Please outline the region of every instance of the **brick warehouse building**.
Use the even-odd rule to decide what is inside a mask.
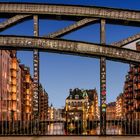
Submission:
[[[33,116],[32,108],[33,104],[33,80],[30,74],[30,70],[29,67],[24,66],[26,65],[20,65],[21,71],[21,91],[22,103],[21,101],[22,107],[22,121],[27,121],[32,120]]]
[[[0,124],[1,128],[0,133],[4,133],[4,131],[17,131],[19,131],[17,130],[23,126],[24,128],[26,123],[26,129],[27,127],[27,122],[32,121],[33,119],[33,79],[31,75],[29,67],[25,66],[26,65],[21,64],[17,57],[17,51],[0,50]],[[42,115],[43,114],[39,115],[47,118],[48,98],[48,94],[43,94],[47,92],[43,88],[43,92],[39,95],[43,96],[41,98],[40,104],[44,106],[41,110],[43,109],[44,114]],[[7,130],[3,127],[7,126]],[[42,112],[43,111],[39,112],[42,113]]]
[[[0,51],[1,55],[0,56],[0,86],[0,97],[1,95],[0,102],[0,120],[3,121],[14,121],[21,120],[21,94],[20,96],[21,90],[20,83],[22,82],[20,81],[21,75],[21,71],[19,66],[19,62],[17,58],[16,57],[16,53],[15,51],[1,50]]]
[[[48,118],[48,94],[45,90],[45,88],[44,90],[42,86],[40,83],[39,90],[39,109],[40,113],[39,111],[40,119],[41,121],[49,119]]]
[[[126,76],[126,77],[124,85],[123,100],[122,107],[123,105],[123,112],[122,116],[124,120],[126,120],[128,126],[125,126],[130,128],[127,131],[128,134],[136,134],[140,133],[139,123],[140,115],[140,65],[136,65],[131,64],[127,75]],[[139,50],[140,50],[140,42],[137,42],[136,45],[136,49]]]
[[[127,119],[131,119],[135,120],[136,119],[140,119],[140,66],[138,65],[130,65],[130,69],[127,75],[126,74],[126,78],[124,86],[124,107],[123,105],[124,111],[124,115]],[[140,50],[140,42],[137,42],[136,45],[136,49],[139,50]]]

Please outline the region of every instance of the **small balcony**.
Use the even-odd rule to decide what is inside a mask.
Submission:
[[[140,72],[140,67],[139,66],[135,68],[134,73],[136,75],[138,75]]]
[[[11,69],[15,69],[16,71],[17,67],[17,60],[15,59],[16,60],[12,60],[12,62]]]
[[[129,82],[133,82],[133,78],[129,78]]]
[[[137,84],[140,83],[140,79],[135,79],[134,82],[135,83]]]
[[[128,95],[130,96],[126,96],[125,99],[133,99],[133,95]]]
[[[140,106],[138,106],[133,109],[137,112],[140,112]]]
[[[12,77],[16,77],[17,75],[17,71],[12,69],[11,70],[11,75]]]
[[[26,94],[29,95],[31,94],[29,89],[26,89]]]
[[[29,101],[31,100],[29,99],[31,99],[29,95],[28,95],[24,98]]]
[[[140,99],[140,93],[136,93],[135,95],[134,93],[134,99]]]
[[[131,68],[128,73],[130,74],[133,73],[133,69]]]
[[[29,89],[30,88],[30,84],[28,83],[26,83],[26,89]]]
[[[17,84],[17,83],[16,79],[12,79],[11,84],[13,86]]]
[[[26,107],[25,110],[26,113],[31,113],[31,108],[30,107]]]
[[[133,101],[129,101],[128,104],[128,105],[133,106]]]
[[[17,100],[16,94],[12,94],[11,100],[12,99],[13,100]]]
[[[26,75],[26,83],[29,83],[30,81],[30,75]]]
[[[13,110],[11,111],[17,111],[17,109],[15,105],[13,105],[11,109]]]
[[[16,86],[12,86],[11,92],[14,93],[16,93]]]
[[[30,101],[27,101],[25,102],[26,106],[31,106],[31,105]]]

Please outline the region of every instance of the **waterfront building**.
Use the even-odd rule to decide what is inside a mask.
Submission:
[[[124,100],[123,93],[120,93],[116,100],[116,119],[123,119],[124,117],[124,110],[123,106],[124,104]]]
[[[48,119],[48,95],[46,91],[45,92],[45,88],[44,90],[42,86],[40,83],[39,90],[39,112],[40,120],[43,121]]]
[[[115,120],[116,118],[116,102],[111,102],[107,104],[106,113],[106,119],[109,120]]]
[[[27,121],[32,120],[33,116],[33,107],[32,109],[33,105],[33,80],[31,76],[29,67],[24,66],[26,65],[20,64],[21,72],[21,93],[22,101],[21,99],[22,113],[22,121]]]
[[[66,113],[66,122],[67,132],[70,133],[78,133],[87,134],[87,128],[89,128],[88,125],[90,125],[90,121],[93,121],[94,119],[98,119],[99,115],[98,106],[98,96],[96,90],[97,89],[85,90],[81,90],[77,88],[75,89],[70,89],[70,91],[69,95],[66,99],[66,103],[65,107]]]

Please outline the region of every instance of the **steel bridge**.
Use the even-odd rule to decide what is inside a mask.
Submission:
[[[4,35],[0,35],[0,49],[29,50],[33,50],[34,58],[33,57],[34,69],[34,100],[37,104],[34,104],[34,114],[36,121],[38,118],[39,105],[37,103],[39,96],[38,97],[39,79],[39,51],[48,51],[56,53],[68,54],[77,55],[88,57],[96,57],[100,59],[100,120],[100,135],[106,135],[106,59],[109,59],[117,61],[121,61],[127,63],[131,63],[140,64],[140,51],[124,48],[123,46],[139,39],[140,39],[140,34],[137,34],[124,40],[110,44],[106,44],[106,29],[105,31],[106,24],[111,24],[129,26],[135,26],[140,27],[140,11],[123,9],[112,8],[104,7],[88,6],[70,5],[47,4],[25,3],[11,3],[13,2],[8,3],[0,2],[0,18],[7,18],[7,20],[0,23],[0,31],[4,31],[6,29],[19,23],[32,18],[34,22],[33,26],[34,28],[34,32],[33,36],[24,36]],[[100,44],[87,42],[76,41],[61,39],[61,37],[67,34],[84,27],[91,24],[95,24],[96,23],[100,23]],[[39,33],[39,19],[47,19],[64,20],[75,21],[75,23],[69,26],[48,35],[40,36]]]

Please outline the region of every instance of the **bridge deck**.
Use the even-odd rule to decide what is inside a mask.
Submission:
[[[46,136],[36,137],[19,137],[15,136],[17,137],[0,137],[0,140],[20,140],[18,139],[23,140],[47,140],[45,139],[50,140],[86,140],[84,139],[89,140],[112,140],[120,138],[118,139],[120,140],[139,140],[140,138],[139,136],[108,136],[104,137],[98,136],[58,136],[60,137],[56,136],[58,137],[54,136],[48,136],[44,137]]]

